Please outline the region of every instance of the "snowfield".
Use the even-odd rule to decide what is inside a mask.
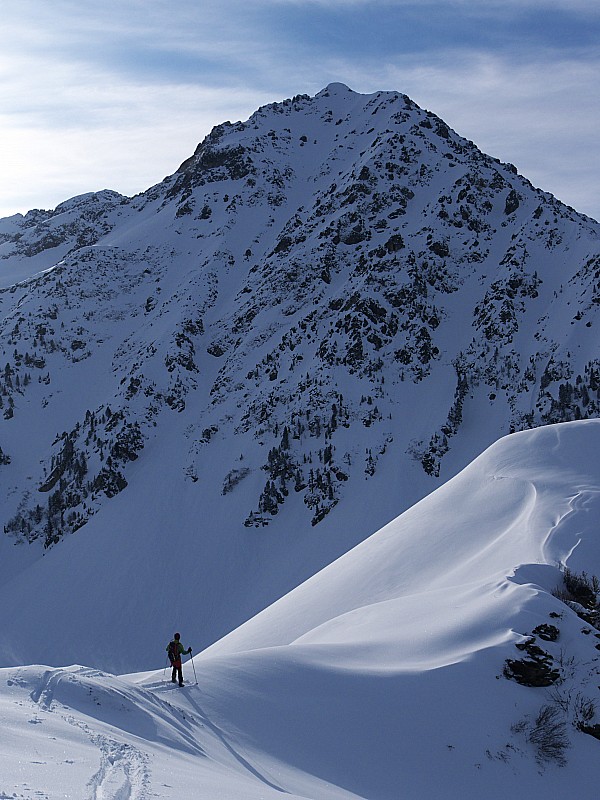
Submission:
[[[278,797],[330,799],[404,800],[525,797],[530,798],[596,797],[600,777],[599,740],[580,729],[599,725],[600,633],[553,593],[562,583],[561,569],[600,574],[600,420],[586,420],[520,432],[501,439],[455,477],[346,554],[184,666],[186,687],[172,686],[161,661],[166,642],[156,641],[156,671],[118,677],[87,667],[50,668],[39,666],[4,668],[0,673],[0,798],[205,798],[231,800]],[[546,686],[521,685],[505,676],[506,660],[519,660],[536,645],[556,679]],[[127,632],[116,625],[114,647],[127,647]]]

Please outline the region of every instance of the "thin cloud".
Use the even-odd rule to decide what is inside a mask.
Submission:
[[[3,48],[0,54],[0,166],[3,176],[0,215],[62,200],[71,194],[107,187],[129,194],[140,191],[177,167],[215,123],[247,118],[258,105],[305,92],[313,94],[335,79],[362,93],[391,88],[405,92],[493,155],[514,162],[527,177],[586,213],[600,216],[597,185],[597,82],[600,60],[596,47],[581,44],[594,36],[600,4],[579,0],[490,0],[484,3],[473,0],[312,0],[259,0],[251,4],[237,0],[167,3],[160,0],[108,0],[100,5],[58,0],[50,4],[32,0],[7,0],[3,5]],[[518,25],[521,15],[539,12],[544,25]],[[486,24],[488,15],[497,15],[499,24]],[[556,20],[542,10],[560,13]]]
[[[3,176],[0,198],[0,217],[37,207],[51,208],[71,196],[107,188],[131,195],[144,190],[175,170],[192,152],[213,126],[225,121],[248,117],[259,104],[272,100],[271,95],[232,89],[227,91],[209,86],[121,84],[111,89],[96,75],[99,85],[105,87],[90,97],[86,96],[86,83],[72,87],[68,96],[62,97],[60,106],[41,107],[23,117],[20,122],[0,114],[0,170]]]
[[[510,10],[534,9],[539,11],[550,10],[563,10],[569,12],[586,13],[596,15],[600,13],[596,0],[484,0],[422,0],[258,0],[257,4],[274,7],[285,5],[291,6],[308,5],[350,9],[360,6],[370,6],[374,8],[405,7],[448,7],[472,11],[473,13],[484,14],[491,10],[495,13],[501,12],[505,14]]]

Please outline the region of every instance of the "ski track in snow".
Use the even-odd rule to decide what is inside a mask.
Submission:
[[[58,713],[62,719],[70,725],[82,731],[89,740],[98,750],[100,761],[100,767],[91,777],[87,783],[85,800],[146,800],[154,795],[150,791],[150,781],[149,756],[129,743],[119,741],[113,737],[95,732],[88,724],[68,713],[64,713],[59,709],[66,708],[53,701],[56,687],[65,674],[64,670],[56,669],[45,672],[37,688],[30,693],[31,699],[45,712]],[[97,671],[80,668],[77,674],[85,676],[96,676],[102,674]]]
[[[86,731],[90,736],[91,741],[98,746],[101,754],[101,765],[97,773],[93,775],[88,784],[92,788],[88,800],[143,800],[151,796],[148,790],[150,779],[148,767],[148,757],[128,744],[121,744],[106,737],[92,735],[90,731]]]
[[[157,795],[151,788],[151,756],[129,742],[105,733],[100,733],[70,711],[68,707],[55,697],[60,682],[64,680],[74,680],[78,677],[102,678],[105,673],[80,666],[76,671],[59,668],[46,670],[29,696],[42,712],[56,714],[69,725],[81,731],[98,752],[100,766],[91,776],[86,784],[85,800],[146,800]],[[230,737],[210,718],[193,694],[196,685],[186,687],[185,698],[190,709],[196,712],[196,720],[186,708],[185,717],[213,736],[219,746],[252,778],[279,793],[289,795],[288,791],[247,759],[233,744]],[[160,695],[165,695],[174,689],[168,681],[158,681],[144,685],[144,691],[150,699],[156,699],[160,708],[173,716],[173,724],[177,728],[177,717],[182,711],[176,706],[161,699]],[[199,743],[190,735],[188,739],[188,749],[198,755],[207,755]]]
[[[574,522],[578,518],[577,515],[584,511],[591,510],[600,492],[596,487],[587,486],[581,488],[570,500],[568,509],[560,518],[555,525],[549,532],[543,547],[543,554],[548,559],[547,555],[550,551],[550,547],[556,535],[561,534],[563,545],[567,538],[565,534],[565,528],[570,525],[572,518]],[[567,550],[565,555],[562,559],[563,564],[567,563],[570,557],[577,548],[580,543],[581,539],[580,531],[576,529],[572,535],[574,540],[571,547]]]

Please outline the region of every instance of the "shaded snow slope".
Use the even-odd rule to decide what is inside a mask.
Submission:
[[[579,572],[600,573],[600,421],[563,424],[511,435],[497,442],[456,477],[314,577],[205,652],[183,666],[188,686],[181,690],[164,681],[163,671],[117,678],[87,669],[10,668],[0,672],[0,714],[4,730],[11,730],[10,746],[0,757],[0,788],[5,794],[42,792],[48,797],[110,798],[179,797],[182,791],[229,800],[287,795],[320,800],[361,797],[366,800],[490,798],[594,797],[600,775],[597,740],[578,729],[582,722],[598,724],[599,632],[583,622],[571,608],[550,593],[560,583],[559,563]],[[556,669],[558,678],[546,688],[519,685],[503,676],[505,661],[523,654],[516,646],[533,638]],[[559,638],[550,642],[538,632],[552,623]]]

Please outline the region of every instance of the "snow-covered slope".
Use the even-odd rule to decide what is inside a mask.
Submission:
[[[577,604],[568,605],[551,593],[563,583],[560,568],[600,573],[600,421],[589,420],[516,433],[497,442],[456,477],[268,609],[184,666],[188,687],[179,691],[159,672],[117,678],[85,668],[49,669],[41,667],[5,668],[0,673],[0,718],[9,743],[0,756],[0,789],[5,796],[112,798],[179,797],[183,793],[228,799],[288,796],[323,800],[358,797],[373,800],[482,797],[503,800],[507,797],[595,797],[600,773],[598,764],[600,632],[576,614]],[[531,686],[514,681],[514,662],[534,660],[547,685]]]
[[[513,639],[511,628],[525,631],[528,609],[524,617],[516,616],[508,627],[498,629],[498,619],[508,620],[537,591],[523,585],[534,582],[550,592],[561,584],[559,566],[567,564],[576,571],[600,570],[600,535],[594,531],[600,509],[600,420],[551,426],[512,435],[499,441],[453,479],[291,593],[206,651],[208,655],[230,654],[242,650],[292,644],[330,644],[337,652],[337,664],[343,665],[345,645],[349,644],[353,660],[363,648],[368,662],[377,662],[381,669],[432,669],[463,660],[476,652]]]
[[[75,197],[58,205],[54,210],[35,209],[25,215],[17,214],[11,217],[0,219],[0,286],[7,287],[53,266],[68,253],[93,244],[110,231],[120,216],[119,205],[128,202],[126,198],[114,191],[106,190]]]
[[[0,221],[0,268],[6,288],[0,292],[0,520],[6,534],[0,541],[0,664],[82,662],[112,671],[140,670],[153,663],[156,643],[180,626],[200,645],[211,644],[327,565],[452,476],[498,437],[512,430],[598,414],[600,385],[596,330],[599,304],[600,229],[452,131],[441,120],[395,91],[362,96],[336,83],[313,97],[301,96],[259,109],[247,122],[217,126],[175,174],[133,199],[106,192],[73,199],[53,210]]]

